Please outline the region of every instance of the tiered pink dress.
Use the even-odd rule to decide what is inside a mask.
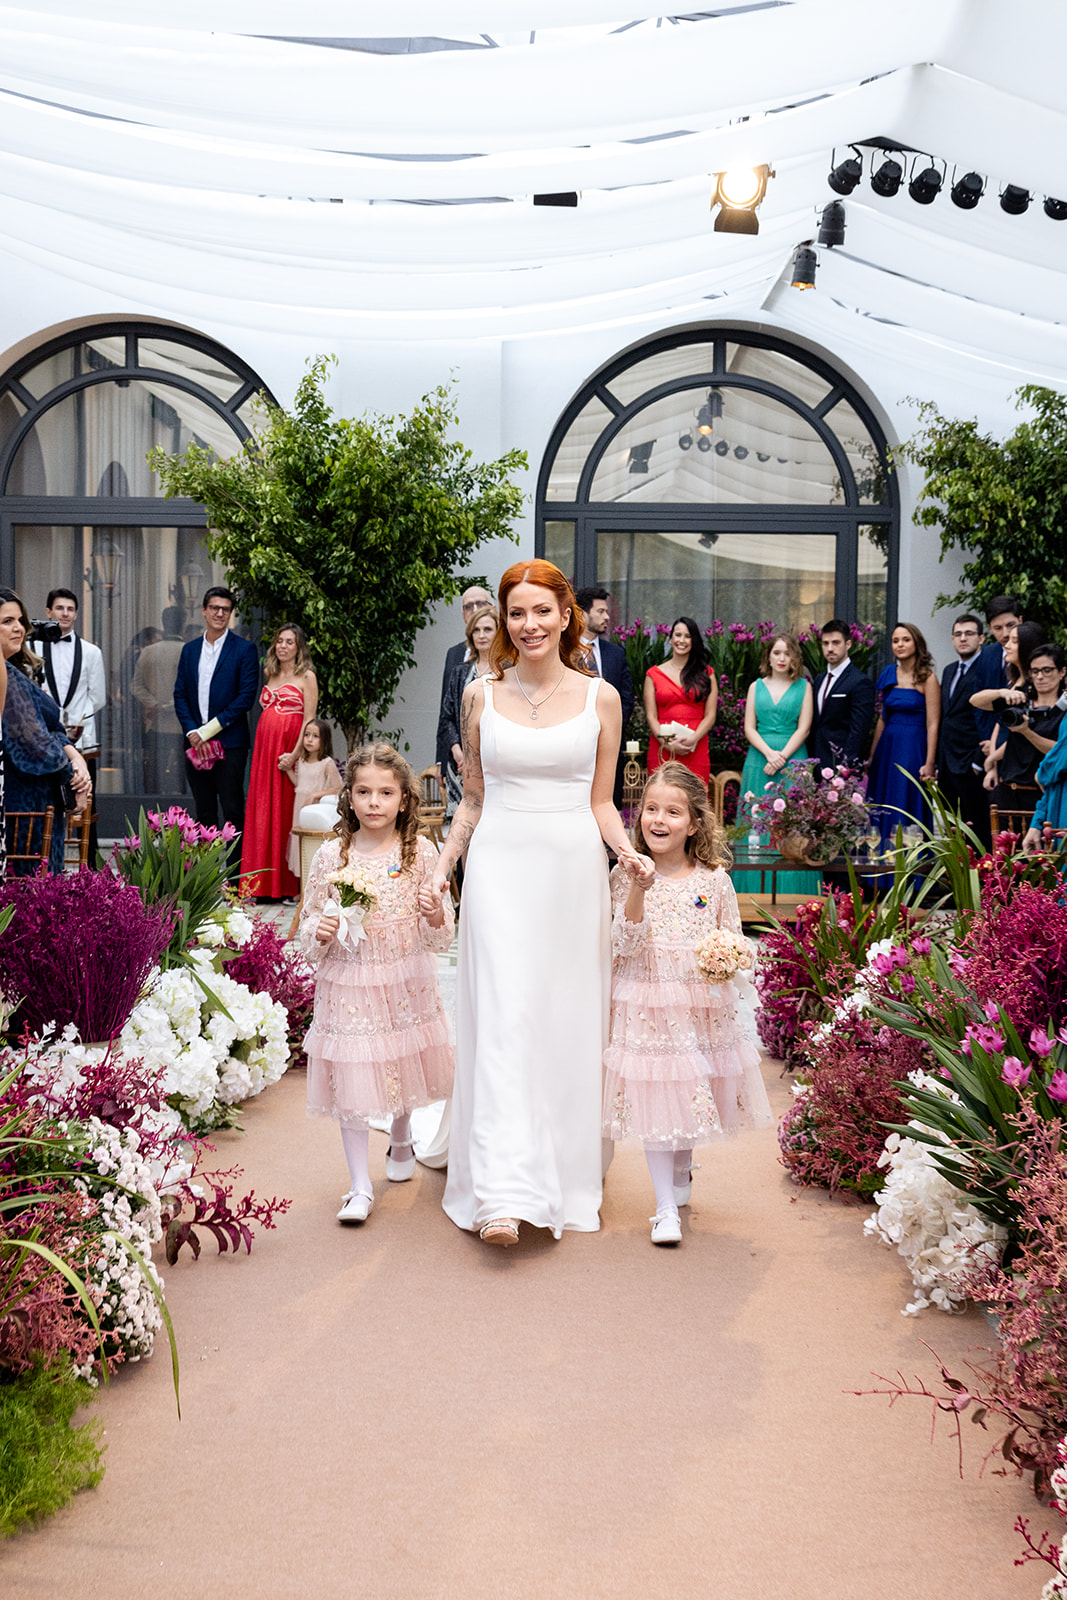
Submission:
[[[742,933],[735,892],[724,869],[699,866],[680,880],[657,877],[645,897],[643,921],[633,924],[624,917],[630,882],[621,866],[611,873],[614,954],[610,1041],[605,1054],[604,1133],[613,1140],[640,1139],[647,1148],[686,1149],[739,1129],[769,1126],[773,1119],[761,1075],[751,1006],[741,991],[750,989],[743,976],[725,983],[710,983],[697,969],[694,948],[700,939],[719,927]]]
[[[346,1127],[367,1128],[371,1119],[393,1117],[446,1098],[452,1093],[454,1061],[438,985],[435,955],[449,949],[455,923],[450,900],[445,898],[445,925],[435,930],[420,916],[417,900],[420,883],[434,872],[438,853],[429,840],[418,837],[415,867],[405,873],[394,856],[350,856],[376,879],[377,909],[365,922],[366,939],[353,946],[333,940],[324,947],[314,937],[326,905],[339,903],[339,891],[325,879],[341,865],[340,840],[324,842],[313,859],[301,915],[299,941],[304,955],[317,967],[313,1023],[306,1037],[308,1114],[332,1117]]]

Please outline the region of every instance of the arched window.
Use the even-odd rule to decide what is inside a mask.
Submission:
[[[689,613],[705,627],[715,618],[754,625],[765,619],[796,630],[836,615],[884,626],[894,612],[899,514],[895,478],[888,469],[885,438],[867,402],[826,362],[775,336],[717,325],[658,338],[610,362],[571,402],[552,435],[539,479],[537,550],[573,576],[578,585],[601,583],[612,591],[620,620],[668,621]]]
[[[195,441],[225,459],[250,436],[254,400],[264,386],[254,371],[223,347],[192,332],[160,323],[97,323],[52,339],[23,355],[0,376],[0,567],[4,582],[18,589],[33,617],[42,617],[48,590],[69,587],[79,599],[78,631],[104,651],[109,705],[99,723],[98,806],[102,836],[124,832],[126,816],[136,817],[140,804],[168,804],[187,795],[182,737],[171,703],[174,669],[183,641],[202,630],[202,591],[224,578],[204,547],[205,514],[196,502],[163,498],[160,481],[147,465],[146,454],[157,443],[173,454]]]

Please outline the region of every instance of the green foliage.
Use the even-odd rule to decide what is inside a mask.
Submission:
[[[955,547],[968,552],[961,588],[952,595],[939,595],[937,605],[983,605],[996,594],[1014,594],[1050,624],[1058,641],[1067,645],[1067,396],[1037,385],[1024,385],[1016,392],[1017,405],[1030,407],[1034,414],[1002,442],[980,433],[976,421],[945,418],[931,401],[919,403],[920,431],[900,448],[900,455],[919,466],[927,476],[914,519],[922,526],[939,529],[942,554]]]
[[[81,1489],[95,1486],[102,1476],[101,1422],[95,1418],[77,1427],[71,1426],[75,1413],[93,1398],[95,1392],[87,1382],[74,1376],[69,1358],[63,1355],[47,1365],[38,1361],[32,1371],[0,1381],[0,1537],[8,1538],[26,1524],[36,1522],[55,1513]]]
[[[401,675],[414,661],[414,642],[434,603],[452,600],[461,592],[470,555],[485,540],[516,537],[511,528],[524,498],[509,476],[526,465],[525,453],[514,449],[493,463],[476,464],[467,449],[447,436],[457,417],[452,394],[442,387],[425,396],[408,418],[337,418],[323,395],[328,357],[313,359],[296,395],[292,412],[267,403],[265,426],[240,454],[224,462],[193,443],[183,456],[169,456],[158,447],[148,457],[168,495],[198,499],[208,512],[210,552],[222,561],[243,612],[260,612],[269,627],[291,620],[305,628],[319,678],[320,713],[339,722],[351,743],[382,722],[395,698]]]
[[[169,943],[158,960],[162,970],[189,964],[189,946],[201,926],[222,903],[229,864],[229,842],[235,835],[230,823],[220,830],[199,825],[178,806],[163,814],[139,812],[138,831],[117,842],[110,863],[121,877],[138,889],[146,905],[173,908],[177,915]]]

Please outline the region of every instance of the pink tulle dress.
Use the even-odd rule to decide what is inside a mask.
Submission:
[[[621,866],[611,873],[614,954],[609,1045],[605,1053],[603,1128],[606,1136],[616,1141],[636,1138],[652,1149],[687,1149],[740,1129],[770,1126],[773,1119],[759,1068],[750,985],[745,975],[724,983],[710,983],[696,968],[695,946],[702,937],[719,927],[742,933],[735,892],[725,871],[698,865],[686,878],[672,879],[657,876],[645,897],[643,921],[633,924],[624,917],[630,882]]]
[[[400,871],[399,856],[350,856],[376,879],[377,910],[365,920],[366,939],[352,945],[334,940],[323,947],[314,937],[326,905],[339,903],[339,890],[325,879],[341,866],[340,840],[324,842],[312,861],[300,922],[299,942],[304,955],[317,968],[313,1023],[306,1037],[308,1116],[330,1116],[346,1127],[367,1128],[371,1119],[400,1115],[450,1096],[455,1064],[440,996],[435,955],[449,949],[455,924],[451,903],[446,896],[444,926],[435,930],[420,916],[417,900],[420,883],[434,872],[438,853],[430,841],[420,835],[413,870]]]

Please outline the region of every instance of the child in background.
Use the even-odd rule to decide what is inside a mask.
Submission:
[[[308,1061],[308,1115],[329,1115],[339,1122],[351,1181],[337,1217],[343,1222],[365,1222],[374,1204],[369,1171],[369,1130],[371,1118],[392,1118],[385,1174],[392,1183],[410,1180],[416,1165],[411,1143],[410,1112],[451,1095],[454,1065],[438,984],[435,955],[450,946],[454,921],[452,906],[428,891],[439,853],[428,839],[419,836],[418,782],[411,767],[391,745],[375,742],[349,757],[340,798],[337,837],[322,844],[312,863],[300,921],[300,948],[317,969],[313,1023],[304,1043]],[[343,909],[345,873],[375,902],[363,919]]]
[[[701,779],[678,762],[667,762],[656,770],[645,786],[633,835],[636,850],[651,858],[655,867],[632,880],[618,867],[611,874],[614,955],[610,1040],[605,1056],[604,1133],[613,1140],[642,1139],[657,1201],[651,1242],[666,1245],[681,1242],[679,1206],[689,1204],[693,1147],[743,1126],[769,1126],[773,1120],[760,1072],[753,1017],[740,996],[745,977],[712,983],[701,969],[698,946],[718,929],[736,935],[736,962],[751,964],[751,950],[743,939],[735,892],[727,874],[728,857]]]
[[[303,733],[300,756],[296,764],[288,769],[288,776],[295,786],[293,813],[294,827],[298,826],[301,809],[337,792],[341,789],[341,777],[332,755],[332,731],[329,724],[321,719],[312,719],[307,722]],[[296,876],[300,878],[300,840],[290,832],[287,855],[287,865]]]

